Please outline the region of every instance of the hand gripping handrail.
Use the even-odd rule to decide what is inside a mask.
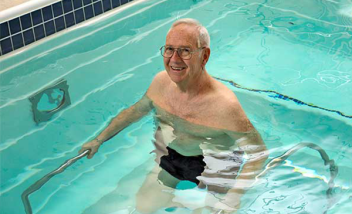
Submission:
[[[32,214],[32,210],[29,199],[29,195],[38,190],[47,182],[54,176],[62,172],[71,165],[75,162],[88,154],[90,150],[85,150],[85,151],[74,157],[70,159],[65,161],[62,165],[53,171],[47,174],[39,180],[33,184],[24,191],[21,196],[23,204],[24,204],[26,214]]]
[[[315,144],[311,143],[299,143],[287,151],[283,154],[277,157],[270,160],[265,166],[263,171],[256,176],[256,179],[264,175],[271,169],[280,164],[284,161],[291,155],[303,148],[306,147],[316,150],[320,153],[321,157],[324,161],[324,165],[329,165],[330,173],[330,179],[328,183],[329,188],[326,193],[329,203],[327,210],[323,213],[325,214],[328,209],[332,206],[332,191],[334,187],[334,180],[337,175],[338,171],[338,166],[336,166],[334,160],[331,160],[327,154],[322,148]],[[75,157],[68,160],[63,163],[60,167],[46,175],[28,188],[22,193],[22,200],[25,208],[26,214],[32,214],[32,211],[28,197],[31,194],[39,189],[48,181],[54,176],[64,171],[68,167],[78,160],[88,154],[90,150],[86,150]],[[219,214],[223,213],[223,209],[216,213]]]

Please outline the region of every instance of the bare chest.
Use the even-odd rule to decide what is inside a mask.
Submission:
[[[201,97],[190,100],[183,99],[176,96],[169,95],[168,99],[164,98],[158,104],[160,107],[169,113],[185,120],[192,123],[210,127],[218,127],[219,111],[222,108],[217,107],[215,103],[210,99],[205,97]]]
[[[155,106],[156,112],[155,116],[157,117],[158,125],[160,128],[160,132],[159,139],[163,139],[160,141],[163,145],[168,146],[179,152],[181,154],[188,156],[197,155],[202,154],[202,147],[206,146],[207,147],[217,148],[217,150],[222,150],[227,148],[233,145],[233,141],[223,130],[209,127],[197,124],[190,122],[170,113],[158,106]]]
[[[155,105],[156,114],[155,115],[159,121],[161,121],[166,124],[172,127],[173,133],[177,135],[179,139],[190,139],[188,138],[198,139],[202,141],[205,139],[214,138],[224,135],[224,131],[220,129],[212,128],[217,126],[210,126],[213,122],[209,119],[209,115],[203,113],[205,112],[198,113],[189,109],[176,109],[172,106],[165,106]]]

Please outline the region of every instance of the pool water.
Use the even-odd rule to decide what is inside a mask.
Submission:
[[[165,36],[172,23],[178,18],[189,17],[198,19],[209,31],[211,38],[211,57],[207,67],[209,73],[220,80],[236,93],[250,119],[262,136],[270,152],[270,158],[276,157],[300,142],[312,142],[323,148],[339,167],[339,172],[336,178],[332,205],[326,199],[327,182],[330,178],[329,170],[315,150],[303,149],[291,156],[285,163],[270,171],[244,196],[240,213],[323,213],[327,208],[331,214],[349,213],[352,206],[351,175],[352,135],[352,68],[352,14],[348,13],[348,1],[247,1],[200,1],[153,0],[141,2],[93,23],[83,25],[10,57],[0,59],[0,155],[1,161],[0,214],[24,213],[20,195],[26,188],[70,158],[76,155],[82,144],[93,137],[120,111],[137,101],[146,91],[154,75],[164,69],[159,49],[165,43]],[[56,176],[29,198],[35,213],[85,213],[107,214],[116,213],[129,213],[135,206],[134,196],[154,163],[153,156],[149,153],[153,148],[154,119],[152,114],[126,129],[103,146],[92,160],[81,159],[63,173]],[[35,125],[28,97],[63,78],[68,81],[71,105],[58,113],[48,122]],[[175,193],[180,200],[192,197],[190,208],[202,203],[202,193],[195,189],[181,189]],[[157,213],[191,213],[191,209],[180,208],[173,210],[161,210]],[[279,93],[311,105],[299,105],[291,100],[272,96]],[[259,92],[249,89],[262,89],[273,93]],[[243,88],[233,87],[231,81],[239,84]],[[321,108],[311,108],[312,104]]]

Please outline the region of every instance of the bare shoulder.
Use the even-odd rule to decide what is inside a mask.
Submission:
[[[252,131],[254,127],[249,120],[234,92],[227,87],[223,84],[217,81],[216,82],[216,106],[220,106],[221,110],[219,113],[218,117],[226,130],[238,132],[247,132]]]
[[[158,73],[157,73],[154,78],[151,84],[151,87],[159,87],[164,84],[167,84],[170,80],[170,79],[166,71],[162,71]]]
[[[169,84],[170,80],[168,75],[166,71],[162,71],[158,73],[157,73],[154,78],[147,91],[147,96],[152,99],[154,99],[152,98],[159,95],[162,90],[166,86]]]

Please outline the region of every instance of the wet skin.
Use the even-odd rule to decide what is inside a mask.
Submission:
[[[266,148],[260,136],[248,119],[235,94],[224,85],[213,78],[207,73],[205,66],[210,56],[210,48],[197,43],[198,33],[194,25],[180,24],[170,30],[167,35],[165,45],[174,48],[187,48],[193,51],[200,50],[193,53],[191,59],[181,59],[176,50],[170,58],[163,57],[165,70],[157,74],[142,99],[132,106],[124,110],[112,120],[108,127],[99,134],[96,139],[87,143],[82,147],[81,152],[87,149],[91,150],[88,158],[92,157],[98,150],[101,144],[115,135],[129,125],[147,114],[154,109],[158,128],[155,134],[155,143],[156,162],[160,163],[160,157],[167,154],[166,145],[185,156],[204,155],[205,159],[209,156],[227,160],[224,151],[229,151],[228,156],[232,159],[232,151],[238,148],[246,152],[249,156],[260,153],[264,154],[262,158],[247,161],[242,168],[241,174],[237,176],[238,166],[230,166],[222,170],[218,170],[207,163],[206,170],[202,173],[202,177],[212,178],[217,177],[236,179],[236,185],[225,188],[209,183],[205,183],[213,192],[226,193],[225,200],[221,201],[229,206],[223,205],[215,209],[224,209],[233,210],[238,208],[241,195],[246,191],[241,189],[246,184],[242,180],[253,179],[262,166],[266,158],[265,154]],[[178,180],[164,171],[156,164],[155,168],[149,174],[136,196],[137,200],[137,210],[143,213],[152,213],[163,207],[172,205],[173,194],[169,194],[175,189],[166,186],[159,182],[161,176],[168,180],[176,186]]]
[[[233,151],[239,149],[234,140],[225,132],[229,131],[204,126],[191,123],[168,112],[158,106],[155,105],[155,120],[158,127],[155,134],[155,140],[154,142],[155,148],[154,152],[156,155],[155,161],[160,165],[160,157],[169,155],[166,147],[169,147],[181,154],[185,156],[196,156],[201,155],[205,157],[204,160],[207,165],[206,169],[198,180],[201,181],[199,185],[200,188],[205,188],[206,184],[202,181],[211,178],[216,183],[217,178],[235,179],[242,161],[242,159],[234,161],[233,155]],[[207,186],[208,190],[218,193],[225,193],[231,188],[225,187],[219,180],[217,184],[208,184]],[[226,164],[226,168],[214,166],[218,160]],[[246,134],[242,133],[233,133],[241,138],[244,138]],[[175,186],[179,181],[172,178],[170,179],[174,181]],[[166,179],[170,178],[168,174]],[[242,154],[238,156],[242,158]],[[161,172],[164,174],[168,172]],[[217,172],[215,173],[208,173],[210,172]]]

